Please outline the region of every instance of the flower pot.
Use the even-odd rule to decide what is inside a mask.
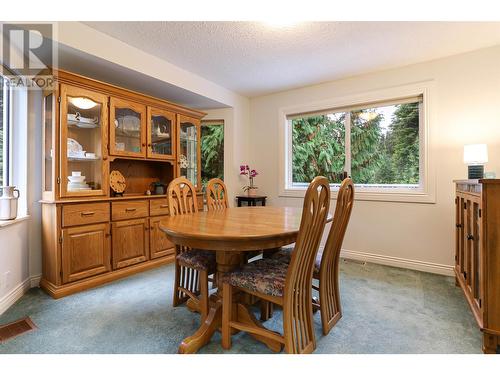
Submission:
[[[250,197],[258,196],[257,195],[258,188],[256,187],[252,187],[254,188],[249,188],[247,191],[247,195]]]

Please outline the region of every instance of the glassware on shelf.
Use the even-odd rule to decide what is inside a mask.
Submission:
[[[111,119],[112,128],[110,132],[112,145],[112,151],[125,154],[135,154],[138,156],[145,156],[145,136],[146,134],[143,128],[145,121],[145,114],[146,110],[132,103],[129,103],[112,97],[111,102],[111,108],[112,112]]]
[[[172,128],[175,115],[165,111],[152,109],[149,115],[150,123],[149,122],[148,148],[148,156],[158,158],[173,157],[172,138]]]

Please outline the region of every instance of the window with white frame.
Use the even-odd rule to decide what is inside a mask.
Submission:
[[[8,114],[9,106],[9,90],[6,82],[0,74],[0,186],[8,185],[8,144],[7,144],[9,135],[8,132],[9,112]]]
[[[286,111],[286,138],[285,195],[298,195],[293,193],[302,191],[316,175],[326,176],[330,181],[334,190],[346,174],[352,177],[359,193],[378,198],[385,194],[428,195],[428,185],[425,184],[426,166],[424,95],[422,94],[398,96],[376,100],[371,96],[372,100],[360,104],[359,98],[351,105],[345,105],[345,101],[339,106],[300,112]]]

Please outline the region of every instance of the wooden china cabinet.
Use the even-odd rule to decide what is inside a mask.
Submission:
[[[203,205],[200,180],[200,119],[206,114],[173,103],[66,72],[60,71],[57,76],[58,84],[56,90],[44,94],[42,189],[43,272],[40,286],[53,297],[57,298],[163,264],[173,261],[174,246],[159,228],[162,219],[169,215],[166,194],[148,195],[147,191],[155,194],[154,183],[166,186],[174,178],[184,175],[198,187],[197,198],[201,209]],[[126,179],[126,188],[122,196],[115,196],[110,188],[109,177],[111,171],[119,171]]]
[[[483,335],[483,353],[497,353],[500,348],[500,227],[500,179],[481,179],[479,180],[455,180],[456,188],[455,206],[456,227],[455,236],[456,249],[455,258],[455,269],[456,285],[460,286]]]

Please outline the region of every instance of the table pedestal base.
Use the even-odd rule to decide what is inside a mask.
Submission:
[[[195,353],[201,348],[209,342],[215,331],[221,329],[222,311],[222,305],[221,300],[213,302],[206,319],[194,334],[184,339],[179,347],[178,352],[180,354],[190,354]],[[255,328],[263,328],[263,326],[249,310],[248,306],[241,303],[236,303],[237,307],[233,309],[237,314],[236,321]],[[275,352],[279,352],[283,349],[281,344],[268,338],[255,334],[250,334],[253,338],[264,343],[269,349]],[[240,332],[234,329],[234,333]]]

